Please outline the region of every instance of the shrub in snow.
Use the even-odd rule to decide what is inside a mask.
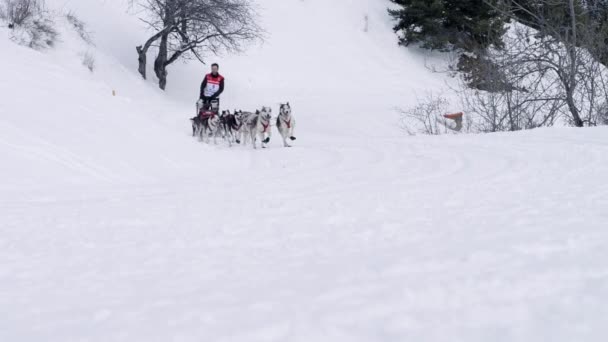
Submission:
[[[45,8],[45,4],[43,0],[3,0],[1,8],[2,18],[7,21],[13,30],[10,38],[20,44],[36,49],[40,49],[53,46],[59,36],[58,32],[55,28],[55,24],[50,13]]]
[[[401,116],[401,126],[409,135],[421,134],[440,135],[443,130],[447,132],[448,126],[446,120],[442,115],[447,113],[449,103],[446,98],[429,93],[425,98],[421,100],[413,107],[406,109],[399,109]]]
[[[65,16],[67,20],[72,26],[76,32],[81,38],[84,42],[90,45],[94,45],[93,40],[91,34],[87,29],[86,24],[76,16],[73,12],[68,12]]]
[[[17,26],[21,26],[25,24],[28,20],[34,17],[36,13],[40,12],[43,7],[43,3],[39,0],[4,0],[2,5],[0,8],[0,17],[5,20],[9,22],[10,25]]]
[[[93,55],[89,52],[88,51],[82,54],[82,64],[86,67],[92,72],[94,71],[95,67],[95,59]]]
[[[53,20],[48,17],[40,16],[39,18],[33,19],[31,23],[26,29],[27,38],[25,42],[28,46],[32,48],[37,49],[48,47],[52,47],[56,41],[58,37],[58,33],[54,26],[56,25]]]

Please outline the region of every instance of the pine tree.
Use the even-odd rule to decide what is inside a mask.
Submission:
[[[414,43],[420,43],[423,48],[446,50],[461,49],[467,51],[479,51],[493,45],[497,47],[502,46],[501,38],[504,33],[504,27],[505,21],[498,11],[483,0],[391,0],[394,4],[399,5],[399,9],[390,9],[389,13],[397,20],[394,30],[400,34],[400,44],[407,45]]]

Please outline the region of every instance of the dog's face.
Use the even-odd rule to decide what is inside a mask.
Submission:
[[[280,115],[289,116],[291,115],[291,108],[289,102],[285,103],[287,104],[281,104],[280,107]]]
[[[211,116],[208,120],[208,126],[213,129],[220,125],[220,118],[216,115],[213,116]]]
[[[239,111],[235,110],[234,113],[234,118],[236,122],[236,123],[240,125],[243,119],[243,116],[242,111],[238,110]]]
[[[272,117],[272,109],[268,107],[263,107],[259,114],[262,121],[263,120],[265,122],[270,121]]]

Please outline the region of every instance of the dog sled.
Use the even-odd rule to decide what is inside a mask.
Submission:
[[[198,136],[200,141],[207,142],[207,144],[212,136],[216,145],[218,136],[232,146],[233,143],[246,145],[248,140],[250,140],[253,148],[256,149],[256,142],[260,143],[262,148],[266,148],[271,139],[272,134],[273,120],[276,120],[276,128],[279,132],[282,138],[284,147],[292,147],[288,142],[297,140],[294,135],[295,121],[292,115],[289,103],[281,104],[278,116],[273,119],[271,107],[264,107],[254,112],[248,112],[237,110],[231,113],[229,110],[223,110],[220,115],[219,105],[219,101],[208,101],[199,100],[196,105],[196,116],[191,118],[192,124],[192,133],[193,137]]]
[[[191,119],[192,123],[192,136],[198,136],[200,141],[208,141],[210,137],[214,137],[214,142],[216,142],[216,138],[219,128],[219,100],[212,100],[208,102],[200,100],[196,104],[196,115]]]

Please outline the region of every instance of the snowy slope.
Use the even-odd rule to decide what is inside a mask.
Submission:
[[[397,48],[381,1],[262,0],[260,12],[270,36],[266,43],[243,54],[219,59],[228,81],[224,104],[247,108],[291,100],[298,120],[298,146],[284,150],[276,138],[267,151],[209,146],[191,140],[187,123],[204,67],[183,64],[171,69],[167,95],[136,75],[134,46],[147,36],[137,20],[126,13],[121,0],[50,1],[57,10],[72,10],[91,26],[97,47],[86,47],[64,22],[61,42],[54,51],[36,52],[0,38],[1,61],[4,67],[0,90],[0,341],[605,341],[608,315],[608,229],[608,129],[545,129],[513,134],[407,137],[395,127],[397,119],[392,107],[414,102],[417,92],[444,87],[446,80],[424,68],[425,58],[419,51]],[[90,50],[97,58],[97,71],[91,75],[80,63],[79,53]],[[369,16],[369,32],[363,32],[365,14]]]

